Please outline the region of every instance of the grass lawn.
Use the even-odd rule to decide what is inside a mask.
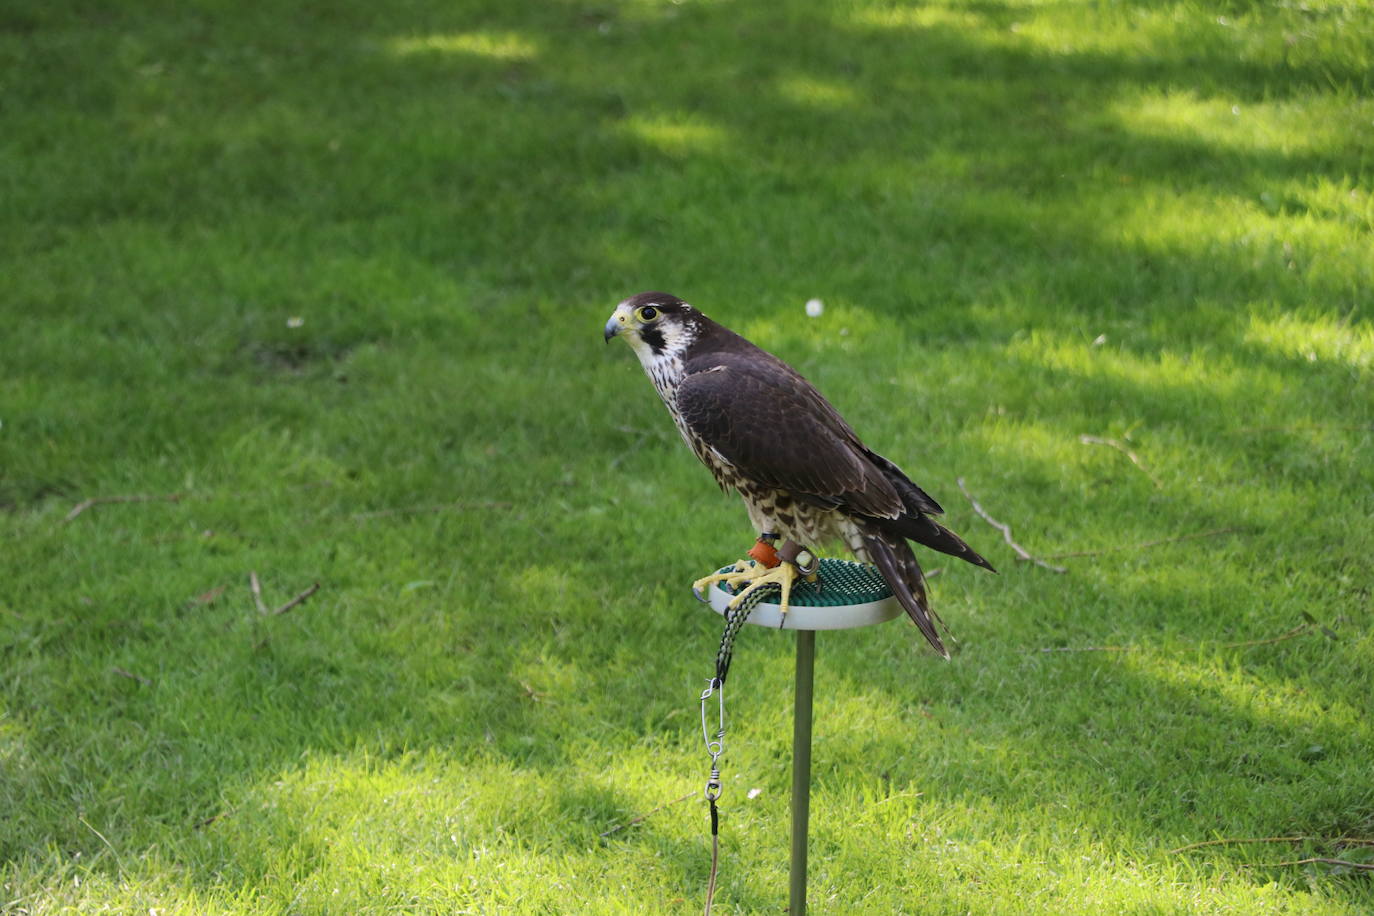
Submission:
[[[952,662],[937,658],[907,621],[819,637],[811,874],[814,913],[1371,913],[1372,872],[1308,858],[1374,863],[1374,524],[1374,10],[1365,2],[733,0],[414,0],[320,3],[16,0],[0,14],[0,913],[697,913],[704,899],[709,850],[704,803],[684,800],[603,839],[601,833],[700,787],[707,775],[696,706],[721,630],[686,585],[750,546],[747,517],[684,449],[630,351],[600,333],[615,302],[644,288],[671,290],[793,363],[825,392],[873,447],[909,469],[1000,576],[926,555],[936,606],[960,642]],[[741,636],[732,673],[718,913],[780,912],[786,900],[792,637],[751,627]],[[1066,574],[1020,562],[956,487],[958,477],[987,511]],[[248,574],[271,610],[318,581],[319,592],[281,615],[258,612]],[[1174,850],[1209,839],[1300,838]]]

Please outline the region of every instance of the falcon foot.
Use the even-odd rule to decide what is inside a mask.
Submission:
[[[738,607],[752,594],[762,588],[775,584],[780,588],[779,605],[781,618],[785,620],[790,604],[792,584],[800,578],[816,581],[819,560],[814,554],[792,541],[788,541],[777,551],[773,566],[760,559],[741,559],[728,571],[704,577],[693,583],[692,590],[702,601],[705,590],[721,582],[734,595],[728,607],[731,611]],[[755,550],[750,550],[751,556],[755,556]]]

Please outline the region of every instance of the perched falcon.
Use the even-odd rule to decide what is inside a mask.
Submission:
[[[758,563],[739,562],[732,573],[701,579],[697,587],[719,580],[755,587],[774,580],[782,585],[784,613],[791,582],[799,574],[795,562],[780,562],[771,544],[779,539],[803,546],[841,540],[860,561],[874,564],[933,648],[948,657],[929,610],[922,571],[907,541],[911,540],[993,571],[993,567],[954,533],[931,518],[944,510],[890,461],[867,448],[831,404],[797,371],[673,295],[645,291],[619,304],[605,325],[605,340],[621,336],[631,345],[685,440],[723,488],[740,492],[760,540],[749,553]]]

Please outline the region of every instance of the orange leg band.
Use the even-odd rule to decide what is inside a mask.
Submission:
[[[776,550],[770,542],[760,538],[748,552],[748,556],[767,568],[777,567],[781,561]]]

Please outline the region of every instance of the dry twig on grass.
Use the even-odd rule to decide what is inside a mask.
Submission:
[[[1234,649],[1273,644],[1295,638],[1315,629],[1320,630],[1324,635],[1333,640],[1337,638],[1334,632],[1311,617],[1309,613],[1303,612],[1304,623],[1277,636],[1264,639],[1215,644],[1212,648],[1221,649]],[[1118,646],[1054,647],[1044,647],[1037,650],[1042,653],[1111,652],[1123,652],[1138,649],[1138,645]]]
[[[1350,837],[1341,837],[1333,839],[1303,835],[1283,837],[1237,838],[1224,838],[1194,843],[1168,850],[1168,854],[1175,854],[1200,848],[1223,845],[1282,843],[1315,842],[1329,843],[1334,846],[1374,846],[1374,839]]]
[[[1283,837],[1235,838],[1225,838],[1189,844],[1169,850],[1169,854],[1176,854],[1201,848],[1224,845],[1317,842],[1337,847],[1362,846],[1374,846],[1374,839],[1351,837],[1341,837],[1333,839],[1303,835]],[[1364,871],[1374,870],[1374,864],[1364,863],[1329,857],[1309,857],[1305,858],[1268,863],[1242,863],[1240,867],[1247,868],[1282,867],[1321,864]]]
[[[1282,861],[1271,863],[1244,863],[1241,867],[1251,868],[1297,866],[1312,864],[1324,864],[1334,866],[1347,867],[1353,869],[1367,871],[1374,871],[1374,863],[1360,863],[1341,859],[1322,857],[1311,857],[1302,859]]]
[[[512,508],[512,503],[495,501],[477,502],[456,501],[451,503],[394,508],[361,513],[356,513],[351,517],[355,520],[361,520],[406,514],[433,513],[448,511],[484,510],[507,509]]]
[[[282,605],[270,612],[271,616],[281,615],[291,610],[305,601],[317,591],[318,591],[321,585],[317,582],[311,585]]]
[[[993,527],[1001,531],[1005,541],[1017,554],[1020,559],[1031,562],[1053,572],[1062,574],[1067,572],[1067,568],[1053,565],[1032,555],[1012,538],[1010,526],[991,517],[965,487],[964,480],[961,476],[955,480],[959,488],[969,501],[977,514]]]
[[[320,584],[315,582],[282,605],[270,610],[263,601],[260,583],[256,572],[250,572],[249,577],[250,588],[257,608],[262,615],[269,616],[276,616],[286,613],[302,603],[319,590]]]
[[[144,686],[151,686],[153,682],[148,678],[135,674],[117,666],[113,666],[110,671],[117,675],[135,681]]]
[[[1239,526],[1231,526],[1185,535],[1131,544],[1086,551],[1069,552],[1046,555],[1045,559],[1059,559],[1091,557],[1113,552],[1129,550],[1141,550],[1166,544],[1217,536],[1242,530]]]
[[[1274,637],[1263,639],[1221,644],[1217,648],[1227,649],[1232,648],[1242,648],[1272,644],[1291,639],[1304,634],[1318,625],[1310,621]]]
[[[197,822],[193,825],[194,829],[199,830],[209,826],[218,820],[233,814],[233,810],[229,810],[217,813]]]
[[[1163,488],[1162,482],[1143,464],[1138,455],[1118,439],[1099,437],[1085,434],[1079,436],[1079,441],[1084,444],[1105,445],[1116,449],[1122,453],[1159,489]]]
[[[632,819],[624,824],[618,825],[600,834],[599,838],[604,838],[641,822],[656,813],[690,798],[698,794],[697,790],[693,790],[674,800],[666,802],[651,810]]]
[[[1327,430],[1350,431],[1374,431],[1374,424],[1355,424],[1351,425],[1329,424],[1296,424],[1285,426],[1255,426],[1238,428],[1232,431],[1238,434],[1247,434],[1261,432],[1322,431]]]
[[[256,606],[259,612],[263,614],[268,614],[268,609],[263,601],[260,582],[255,571],[250,571],[249,576],[249,583],[251,592]]]
[[[169,494],[142,494],[96,497],[89,498],[75,505],[63,519],[63,523],[69,523],[89,509],[97,505],[128,503],[159,502],[177,502],[184,498],[184,494],[178,493]]]
[[[221,585],[213,588],[191,599],[187,603],[188,605],[205,604],[213,604],[226,590],[227,586]]]

